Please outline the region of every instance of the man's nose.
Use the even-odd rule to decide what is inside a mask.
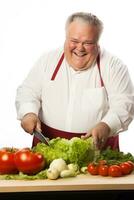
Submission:
[[[79,51],[83,51],[84,50],[84,46],[82,42],[81,42],[77,44],[77,48]]]

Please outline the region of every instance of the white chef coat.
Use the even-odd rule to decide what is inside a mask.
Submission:
[[[108,124],[111,129],[111,135],[119,133],[119,132],[127,129],[129,124],[132,120],[134,115],[134,89],[126,67],[119,59],[103,49],[100,54],[100,67],[102,78],[104,83],[104,87],[101,87],[99,71],[96,62],[89,69],[81,71],[75,71],[67,62],[65,57],[54,80],[51,79],[57,64],[63,52],[63,47],[56,50],[42,56],[31,70],[29,74],[17,91],[16,102],[17,113],[18,119],[22,119],[25,114],[31,112],[35,113],[40,116],[41,121],[47,125],[53,128],[69,132],[80,133],[85,133],[92,128],[98,123],[102,121]]]

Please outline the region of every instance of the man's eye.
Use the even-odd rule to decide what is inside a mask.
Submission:
[[[90,46],[95,44],[92,42],[88,43],[90,42],[84,43],[85,46]]]
[[[75,44],[79,43],[77,42],[79,41],[72,41],[74,40],[70,41]]]

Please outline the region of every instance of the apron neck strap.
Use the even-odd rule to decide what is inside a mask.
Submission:
[[[54,80],[56,76],[63,61],[64,57],[64,53],[63,52],[62,56],[61,56],[59,61],[57,65],[51,78],[51,80]],[[103,79],[102,79],[100,67],[100,54],[98,54],[97,59],[97,64],[99,72],[100,77],[101,87],[105,86],[104,85]]]
[[[53,74],[51,78],[51,80],[54,80],[57,74],[62,63],[64,58],[64,53],[63,53],[57,65]]]

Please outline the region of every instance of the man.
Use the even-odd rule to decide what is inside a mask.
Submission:
[[[75,136],[82,137],[83,139],[92,136],[96,147],[100,149],[109,145],[114,149],[118,147],[118,136],[119,132],[127,130],[128,126],[132,120],[134,115],[134,89],[132,84],[126,67],[121,60],[99,47],[99,39],[103,29],[103,24],[97,17],[89,13],[80,13],[73,13],[68,19],[66,23],[66,37],[64,45],[64,48],[60,48],[42,56],[37,62],[23,83],[18,89],[16,100],[16,104],[18,119],[21,120],[21,125],[24,130],[29,133],[32,134],[35,129],[43,132],[48,138],[60,137],[71,138]],[[38,141],[34,137],[33,145],[36,145]]]

